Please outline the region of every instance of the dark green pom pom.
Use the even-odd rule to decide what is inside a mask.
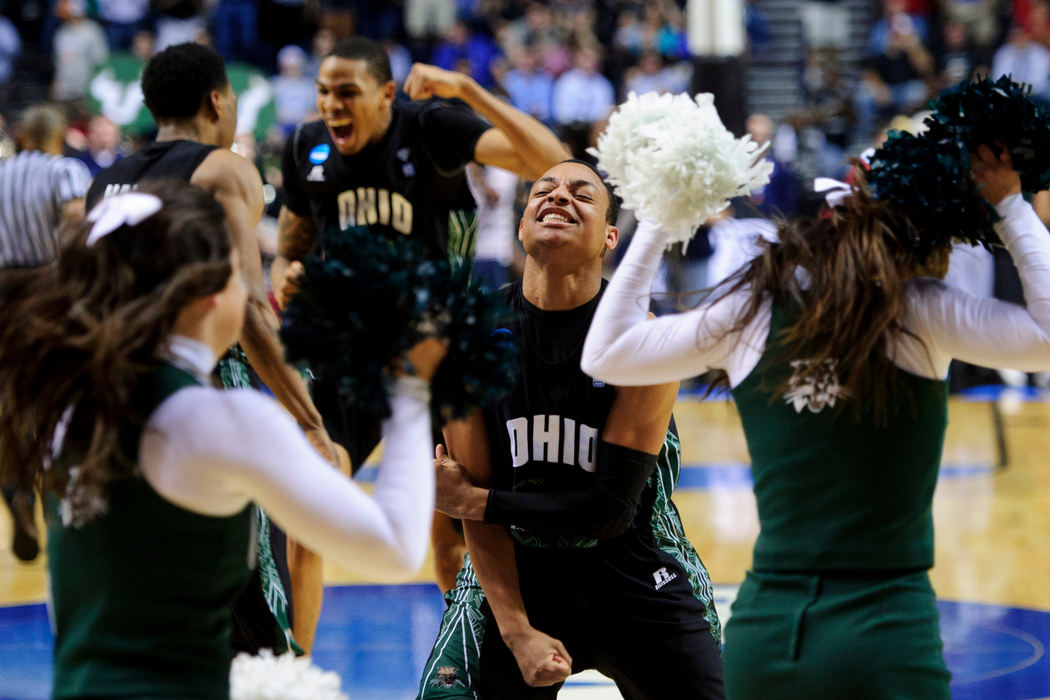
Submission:
[[[995,210],[979,193],[969,174],[969,158],[965,150],[952,141],[933,142],[924,135],[916,136],[906,132],[891,132],[889,138],[875,153],[870,162],[869,188],[876,199],[890,203],[894,210],[908,219],[914,228],[895,227],[899,242],[923,260],[935,249],[948,243],[953,237],[971,244],[989,247],[1000,243],[993,225],[999,218]]]
[[[449,351],[432,382],[432,410],[445,420],[466,416],[470,411],[508,391],[517,377],[516,348],[491,335],[510,313],[497,295],[488,293],[470,280],[469,268],[426,259],[422,247],[408,239],[388,239],[361,227],[324,236],[325,258],[307,258],[299,294],[288,304],[281,333],[288,361],[311,369],[318,381],[335,384],[346,405],[385,417],[390,414],[386,378],[391,361],[424,337],[444,337],[449,339]]]
[[[994,81],[983,78],[964,82],[943,92],[931,105],[934,112],[925,122],[928,128],[927,137],[936,144],[945,144],[955,141],[972,150],[983,143],[997,151],[996,142],[1000,143],[1010,151],[1014,166],[1021,178],[1022,189],[1029,194],[1050,188],[1050,107],[1032,98],[1030,86],[1014,82],[1006,75]]]

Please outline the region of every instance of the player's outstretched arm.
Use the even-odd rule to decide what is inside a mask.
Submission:
[[[427,99],[434,96],[460,99],[493,124],[494,128],[483,133],[475,146],[474,160],[486,165],[493,165],[510,171],[528,180],[534,180],[555,164],[572,156],[552,131],[537,120],[496,97],[477,84],[470,76],[429,65],[416,63],[404,83],[404,91],[413,99]]]
[[[278,322],[266,296],[256,231],[263,209],[262,181],[255,167],[244,158],[223,149],[217,149],[208,156],[194,174],[192,182],[211,192],[224,208],[232,241],[238,252],[243,275],[250,294],[241,341],[250,363],[260,378],[274,393],[279,402],[289,411],[304,430],[314,432],[323,431],[321,416],[314,406],[302,379],[296,371],[284,362],[283,351],[277,335]],[[334,464],[335,453],[329,448],[328,455]]]
[[[571,672],[571,658],[561,642],[531,626],[521,595],[513,543],[503,527],[476,521],[463,521],[468,550],[475,571],[497,623],[502,638],[515,657],[526,683],[531,686],[548,686],[563,681]],[[445,435],[451,454],[456,456],[472,480],[487,486],[491,479],[491,454],[483,420],[479,412],[465,419],[445,426]]]

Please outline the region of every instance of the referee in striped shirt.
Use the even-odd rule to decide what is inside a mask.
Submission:
[[[16,138],[20,151],[15,155],[0,162],[0,268],[40,266],[49,262],[57,256],[57,228],[64,219],[80,219],[84,214],[84,196],[90,183],[90,173],[83,163],[73,158],[62,157],[67,122],[60,108],[42,103],[27,109],[17,127]]]
[[[25,268],[47,264],[57,256],[57,229],[64,219],[76,220],[84,216],[84,197],[91,180],[87,167],[79,160],[62,156],[67,121],[60,109],[52,105],[42,104],[27,108],[16,129],[16,140],[20,150],[16,155],[0,162],[0,269]],[[32,561],[40,552],[33,519],[33,499],[16,501],[7,488],[2,488],[3,496],[14,517],[13,552],[21,561]]]

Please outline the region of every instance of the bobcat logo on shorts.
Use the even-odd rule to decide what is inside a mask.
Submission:
[[[789,382],[789,390],[785,395],[785,401],[793,406],[797,413],[802,413],[804,408],[813,413],[818,413],[828,406],[834,407],[838,399],[846,399],[849,393],[840,385],[836,369],[836,361],[832,359],[823,361],[815,373],[804,377],[804,373],[811,367],[812,360],[795,360],[791,362],[793,372]]]
[[[437,687],[465,687],[466,684],[458,678],[457,668],[453,666],[441,666],[436,669],[435,678],[431,681],[431,685]]]

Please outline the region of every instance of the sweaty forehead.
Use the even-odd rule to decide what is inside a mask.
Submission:
[[[545,185],[566,185],[573,189],[587,187],[602,190],[603,186],[595,174],[587,167],[571,163],[557,165],[548,171],[534,184],[533,188]]]

